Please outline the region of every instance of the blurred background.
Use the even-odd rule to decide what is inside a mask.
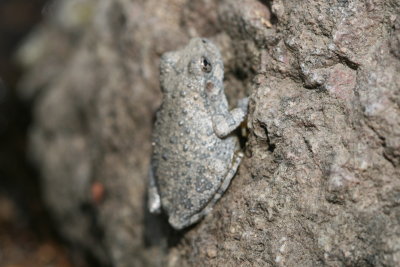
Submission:
[[[21,43],[30,33],[40,21],[46,18],[51,3],[44,0],[0,0],[0,267],[33,266],[88,266],[94,264],[89,264],[79,254],[75,255],[66,249],[64,241],[59,238],[54,230],[51,220],[47,213],[41,198],[39,179],[36,171],[30,163],[27,157],[27,131],[30,127],[31,117],[31,108],[30,103],[22,101],[18,96],[17,91],[18,84],[23,71],[16,61],[16,53]]]

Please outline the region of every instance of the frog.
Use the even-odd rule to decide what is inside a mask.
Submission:
[[[224,66],[221,54],[216,45],[207,38],[192,38],[186,46],[178,50],[164,53],[161,57],[160,64],[160,85],[163,97],[161,106],[157,112],[152,137],[152,154],[150,166],[148,188],[148,207],[151,213],[157,214],[163,212],[167,215],[169,224],[176,230],[180,230],[196,223],[210,212],[229,186],[238,169],[243,156],[240,146],[238,136],[234,132],[246,118],[248,110],[248,97],[239,100],[237,107],[230,110],[224,90]]]

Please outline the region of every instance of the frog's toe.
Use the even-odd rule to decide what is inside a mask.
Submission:
[[[155,187],[151,187],[150,189],[149,187],[149,195],[148,204],[150,213],[152,213],[159,214],[161,211],[161,202],[160,197]]]

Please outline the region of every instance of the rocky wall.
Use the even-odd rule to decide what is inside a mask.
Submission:
[[[225,0],[146,0],[64,0],[51,5],[47,18],[20,50],[19,57],[26,70],[24,81],[20,84],[20,95],[34,104],[34,121],[30,133],[31,157],[41,172],[46,202],[59,227],[60,233],[80,249],[89,252],[105,264],[116,266],[239,266],[394,266],[400,263],[400,3],[395,0],[287,1]],[[180,232],[172,230],[163,216],[150,215],[146,209],[146,183],[151,147],[151,134],[155,113],[162,99],[159,84],[159,64],[162,53],[179,48],[196,36],[209,37],[221,50],[225,64],[225,91],[232,106],[243,96],[250,96],[247,134],[243,137],[245,157],[230,187],[209,216],[193,227]]]

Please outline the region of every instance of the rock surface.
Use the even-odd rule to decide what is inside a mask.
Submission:
[[[251,0],[157,0],[64,0],[51,5],[48,17],[20,50],[19,59],[28,69],[20,89],[21,95],[35,104],[35,119],[31,131],[31,156],[41,171],[45,198],[63,236],[79,247],[90,252],[105,264],[117,266],[198,266],[203,265],[222,266],[394,266],[400,263],[400,3],[395,0],[302,1],[290,0],[261,1]],[[225,89],[232,106],[243,96],[249,95],[251,100],[244,160],[229,189],[210,215],[195,226],[182,232],[173,231],[162,216],[157,217],[147,214],[145,189],[151,148],[150,139],[154,115],[161,101],[158,66],[162,52],[178,49],[194,36],[203,36],[211,39],[220,47],[226,66]]]

